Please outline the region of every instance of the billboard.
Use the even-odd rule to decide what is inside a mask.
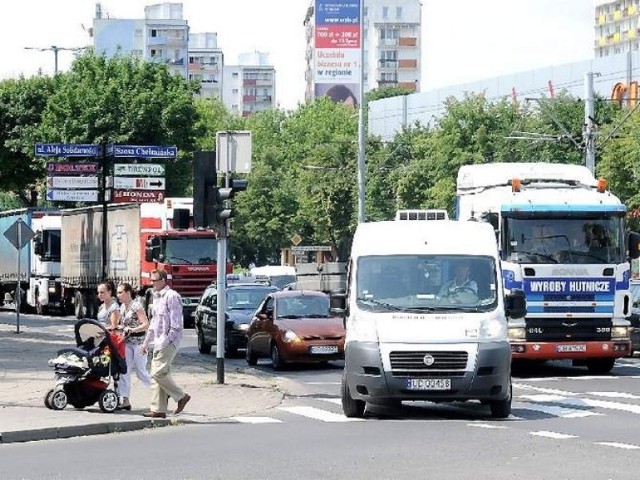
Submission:
[[[314,91],[315,97],[326,95],[336,102],[342,102],[356,107],[360,102],[359,96],[361,77],[361,0],[315,0],[314,49],[314,68],[315,78]]]

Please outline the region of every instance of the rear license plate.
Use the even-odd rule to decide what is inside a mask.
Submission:
[[[557,348],[557,352],[563,353],[570,352],[586,352],[587,348],[586,344],[571,344],[569,345],[558,345]]]
[[[421,379],[407,378],[407,390],[451,390],[451,379]]]
[[[331,354],[338,353],[338,346],[311,346],[310,349],[310,353],[313,354]]]

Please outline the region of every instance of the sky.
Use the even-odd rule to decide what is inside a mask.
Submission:
[[[595,6],[592,0],[422,0],[422,91],[548,66],[593,58]],[[303,22],[310,0],[183,0],[183,18],[188,21],[191,33],[218,32],[218,47],[223,49],[226,64],[235,64],[240,53],[256,51],[268,52],[276,71],[276,101],[280,107],[290,109],[304,100],[305,38]],[[0,79],[15,77],[19,75],[52,74],[54,70],[54,52],[25,49],[25,47],[47,48],[53,45],[68,48],[81,47],[93,44],[88,32],[95,15],[95,0],[11,0],[3,2],[3,12],[0,22]],[[150,0],[103,0],[103,11],[111,18],[144,18],[144,6],[163,2]],[[59,51],[59,71],[68,70],[73,58],[73,51]]]

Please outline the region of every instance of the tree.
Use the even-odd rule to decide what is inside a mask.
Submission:
[[[373,89],[366,93],[365,96],[367,102],[398,96],[408,95],[415,92],[406,88],[398,86],[392,86],[384,86]]]

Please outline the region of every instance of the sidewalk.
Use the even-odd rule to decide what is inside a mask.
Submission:
[[[220,419],[262,411],[278,405],[285,396],[275,378],[246,374],[243,368],[233,368],[226,362],[225,384],[216,384],[215,355],[188,354],[182,348],[174,363],[174,379],[193,397],[180,415],[171,415],[176,403],[170,401],[167,419],[147,419],[141,414],[149,409],[151,390],[144,387],[133,374],[132,380],[132,410],[102,413],[97,404],[77,411],[70,404],[62,411],[49,410],[44,404],[44,396],[55,385],[53,370],[47,363],[60,348],[75,346],[72,327],[74,323],[71,319],[68,327],[61,329],[21,326],[19,335],[15,333],[15,325],[0,322],[0,443],[9,443],[137,430],[152,427],[193,423],[207,423]]]

